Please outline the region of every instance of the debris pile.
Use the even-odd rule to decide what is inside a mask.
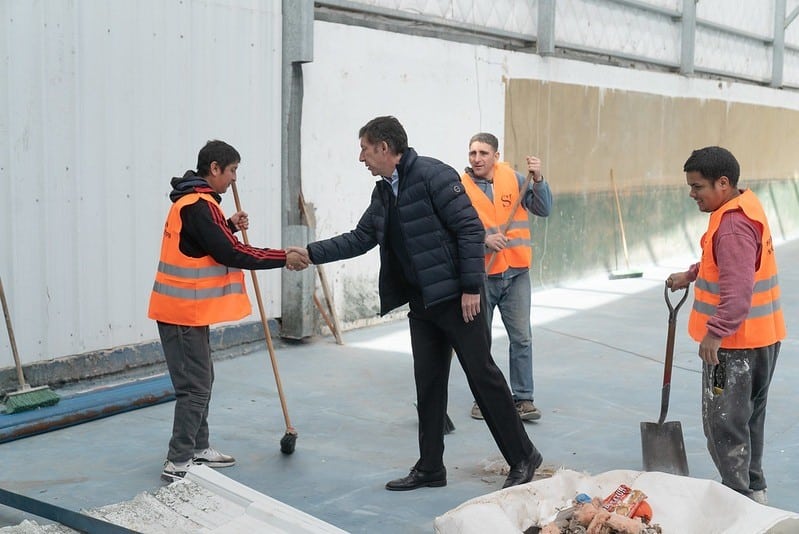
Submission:
[[[616,490],[604,499],[593,498],[583,493],[577,495],[570,506],[558,512],[554,519],[538,531],[542,534],[662,534],[660,525],[651,523],[652,509],[646,501],[647,495],[622,483]]]

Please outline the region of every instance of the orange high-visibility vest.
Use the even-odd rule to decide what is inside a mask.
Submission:
[[[217,262],[209,255],[198,258],[187,256],[181,252],[179,246],[182,224],[180,209],[203,199],[210,203],[219,205],[211,195],[203,193],[192,193],[182,197],[172,205],[165,224],[159,263],[149,305],[148,317],[166,323],[190,326],[204,326],[222,322],[239,320],[251,314],[251,305],[246,291],[243,272],[239,269],[228,267]]]
[[[762,229],[759,267],[755,273],[754,285],[750,311],[745,320],[734,334],[722,339],[721,348],[740,349],[765,347],[784,339],[786,335],[783,313],[781,309],[777,267],[771,233],[762,205],[757,198],[749,189],[741,194],[727,202],[710,215],[708,229],[701,239],[702,253],[698,275],[694,286],[695,300],[689,319],[689,333],[694,340],[701,342],[707,332],[706,324],[709,318],[715,315],[716,309],[720,302],[719,277],[719,269],[713,253],[713,238],[719,227],[723,215],[727,212],[740,209],[745,216],[756,223]]]
[[[510,217],[511,209],[519,195],[519,187],[516,173],[507,163],[497,162],[494,167],[493,180],[493,203],[467,173],[462,178],[465,189],[485,228],[486,234],[498,233]],[[496,258],[487,273],[489,275],[502,273],[509,268],[530,268],[532,261],[532,253],[530,229],[528,215],[524,207],[520,203],[505,233],[509,240],[506,248],[496,253]],[[495,253],[488,252],[485,259],[487,269]]]

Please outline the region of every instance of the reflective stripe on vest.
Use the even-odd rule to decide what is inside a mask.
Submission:
[[[765,295],[769,300],[763,304],[757,305],[752,305],[746,318],[758,318],[767,316],[781,309],[780,299],[778,298],[772,300],[769,295]],[[779,288],[778,276],[774,275],[768,279],[759,281],[755,283],[753,291],[753,301],[758,300],[764,297],[759,295]],[[696,288],[717,296],[720,301],[720,291],[718,283],[712,283],[700,278],[696,279]],[[699,312],[705,315],[712,316],[716,313],[717,306],[706,302],[695,301],[694,308]]]
[[[194,267],[183,267],[166,263],[161,261],[158,266],[158,271],[165,274],[186,278],[194,278],[196,279],[210,277],[221,276],[231,272],[239,271],[239,269],[231,268],[218,264],[213,266],[200,268]]]
[[[485,228],[487,235],[497,234],[510,216],[510,209],[519,195],[519,186],[516,174],[507,163],[499,162],[494,165],[493,178],[493,203],[488,197],[474,182],[468,174],[462,175],[462,182]],[[499,274],[510,268],[529,268],[532,261],[532,252],[529,217],[523,205],[519,205],[505,233],[508,240],[506,248],[498,252],[487,274]],[[494,253],[490,252],[485,255],[485,268],[491,263]]]
[[[181,288],[169,285],[156,281],[152,291],[165,295],[178,298],[192,300],[201,300],[225,296],[225,295],[246,293],[242,284],[235,283],[228,284],[223,287],[210,288],[206,289],[189,289]]]
[[[250,314],[251,308],[246,291],[243,272],[239,269],[225,266],[218,263],[210,256],[195,258],[184,255],[179,248],[181,226],[180,209],[201,199],[217,205],[216,201],[210,194],[187,194],[172,205],[164,229],[160,259],[151,295],[148,316],[153,319],[172,324],[191,326],[204,326],[217,323],[238,320]]]
[[[713,250],[713,238],[719,227],[723,215],[729,211],[741,210],[747,218],[759,224],[762,229],[759,267],[755,273],[755,280],[749,313],[744,321],[733,335],[723,338],[721,344],[721,348],[734,349],[756,348],[770,345],[785,338],[785,327],[780,301],[780,289],[772,239],[766,216],[758,199],[751,191],[747,190],[740,195],[726,203],[710,215],[708,229],[701,239],[702,253],[698,276],[694,286],[695,301],[689,319],[689,333],[694,340],[701,342],[707,332],[707,321],[714,316],[721,299],[719,283],[719,271]]]

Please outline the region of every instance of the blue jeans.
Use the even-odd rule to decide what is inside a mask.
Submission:
[[[531,309],[531,283],[528,270],[511,274],[507,272],[500,276],[489,276],[486,281],[487,319],[491,326],[494,308],[498,307],[504,325],[509,338],[509,371],[510,387],[515,401],[534,400],[533,359],[532,348]]]

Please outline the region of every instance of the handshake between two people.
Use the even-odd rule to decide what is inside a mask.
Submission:
[[[293,246],[285,247],[286,253],[286,269],[293,271],[300,271],[306,269],[311,263],[306,247]],[[249,223],[248,214],[243,211],[238,211],[230,217],[230,221],[236,229],[245,233],[245,243],[247,242],[246,237],[246,231],[249,227]]]
[[[291,271],[301,271],[307,268],[311,263],[307,249],[303,247],[295,246],[286,247],[286,268]]]

